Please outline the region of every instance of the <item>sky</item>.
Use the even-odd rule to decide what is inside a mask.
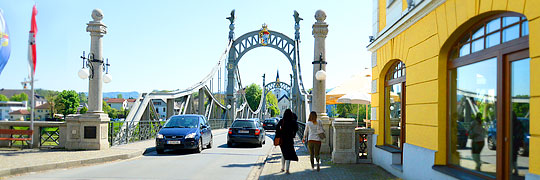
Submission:
[[[109,71],[113,78],[113,82],[103,85],[103,92],[125,91],[149,92],[153,90],[170,90],[187,88],[203,79],[217,63],[227,44],[229,21],[225,18],[229,16],[232,9],[236,9],[235,38],[251,31],[261,29],[261,25],[266,23],[270,29],[294,38],[294,26],[293,11],[297,10],[303,19],[300,24],[301,28],[300,59],[305,89],[312,88],[314,39],[311,32],[315,13],[320,8],[328,14],[326,21],[329,25],[329,32],[326,40],[327,88],[333,88],[364,69],[370,67],[370,53],[366,50],[371,32],[372,16],[371,1],[361,0],[332,1],[318,0],[286,1],[288,0],[264,1],[234,0],[230,1],[176,1],[98,0],[88,1],[0,0],[0,5],[10,32],[11,56],[0,77],[0,88],[13,89],[22,89],[21,83],[28,74],[28,36],[32,7],[36,2],[38,11],[37,20],[38,32],[36,36],[37,58],[35,88],[55,90],[74,90],[80,92],[86,92],[88,88],[88,80],[78,78],[77,73],[82,67],[81,55],[83,51],[90,52],[90,36],[86,29],[86,23],[92,20],[91,13],[94,8],[102,9],[104,16],[102,22],[107,25],[107,33],[103,38],[103,57],[108,58],[111,65]],[[282,82],[290,83],[291,66],[285,56],[276,49],[261,47],[250,51],[238,62],[243,85],[248,85],[252,83],[262,85],[262,75],[266,74],[266,83],[273,81],[278,70]]]

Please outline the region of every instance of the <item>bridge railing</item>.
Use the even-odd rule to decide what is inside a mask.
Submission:
[[[230,127],[231,123],[232,125],[232,120],[228,119],[209,119],[208,122],[211,128],[214,129],[221,129]]]
[[[35,121],[34,124],[34,133],[33,137],[34,143],[33,148],[41,148],[46,147],[50,148],[55,147],[63,147],[65,144],[65,134],[63,134],[66,128],[65,122],[47,121]],[[0,121],[0,129],[11,129],[26,130],[30,129],[30,121]],[[11,146],[25,146],[29,144],[29,142],[22,141],[9,142],[11,141],[0,141],[0,147]],[[9,137],[10,135],[0,135],[0,137]],[[13,137],[18,137],[22,135],[11,135]]]
[[[150,120],[143,120],[139,121],[109,121],[109,144],[112,146],[123,144],[126,144],[138,141],[146,140],[155,138],[156,135],[163,126],[166,121]],[[128,124],[126,124],[128,128],[121,128],[125,123],[132,123],[136,126],[131,126]],[[120,132],[124,130],[126,132]]]
[[[305,130],[306,124],[302,122],[298,122],[297,120],[298,129],[297,134],[301,140],[302,139],[303,139],[304,132]]]

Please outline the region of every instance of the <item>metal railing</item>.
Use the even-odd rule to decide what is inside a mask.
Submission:
[[[156,135],[163,126],[166,121],[150,120],[143,120],[139,121],[109,121],[109,144],[112,146],[123,144],[126,144],[138,141],[146,140],[155,138]],[[124,123],[129,123],[125,125],[128,127],[123,129],[120,127],[124,126]]]
[[[357,163],[372,163],[372,146],[374,142],[373,141],[372,136],[374,132],[374,129],[366,128],[356,128],[355,131],[355,136],[356,144],[355,148],[357,157]]]
[[[304,132],[305,130],[306,124],[302,122],[298,122],[297,120],[298,129],[297,134],[301,140],[302,139],[303,139]]]
[[[214,129],[221,129],[230,127],[231,123],[232,125],[232,120],[228,119],[209,119],[208,122],[211,128]]]
[[[44,147],[49,147],[47,148],[56,147],[63,147],[65,142],[65,137],[62,137],[61,132],[61,128],[65,129],[66,125],[65,122],[47,121],[35,121],[34,124],[34,134],[32,138],[34,139],[34,143],[33,148]],[[30,129],[30,121],[0,121],[0,129],[9,129],[26,130]],[[4,141],[5,142],[0,142],[0,146],[26,146],[31,142],[27,141],[14,141],[10,142]],[[19,137],[28,137],[25,135],[0,135],[0,136]]]

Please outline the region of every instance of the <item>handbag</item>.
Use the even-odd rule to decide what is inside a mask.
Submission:
[[[326,137],[324,129],[320,123],[317,124],[319,124],[318,127],[320,133],[317,134],[321,140],[325,139]]]
[[[279,146],[281,143],[281,138],[279,137],[275,137],[274,140],[274,146]]]

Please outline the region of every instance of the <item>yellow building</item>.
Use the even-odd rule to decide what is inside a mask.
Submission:
[[[368,49],[372,52],[372,116],[375,132],[374,163],[395,175],[407,179],[519,179],[540,179],[540,0],[374,0],[373,37]]]

